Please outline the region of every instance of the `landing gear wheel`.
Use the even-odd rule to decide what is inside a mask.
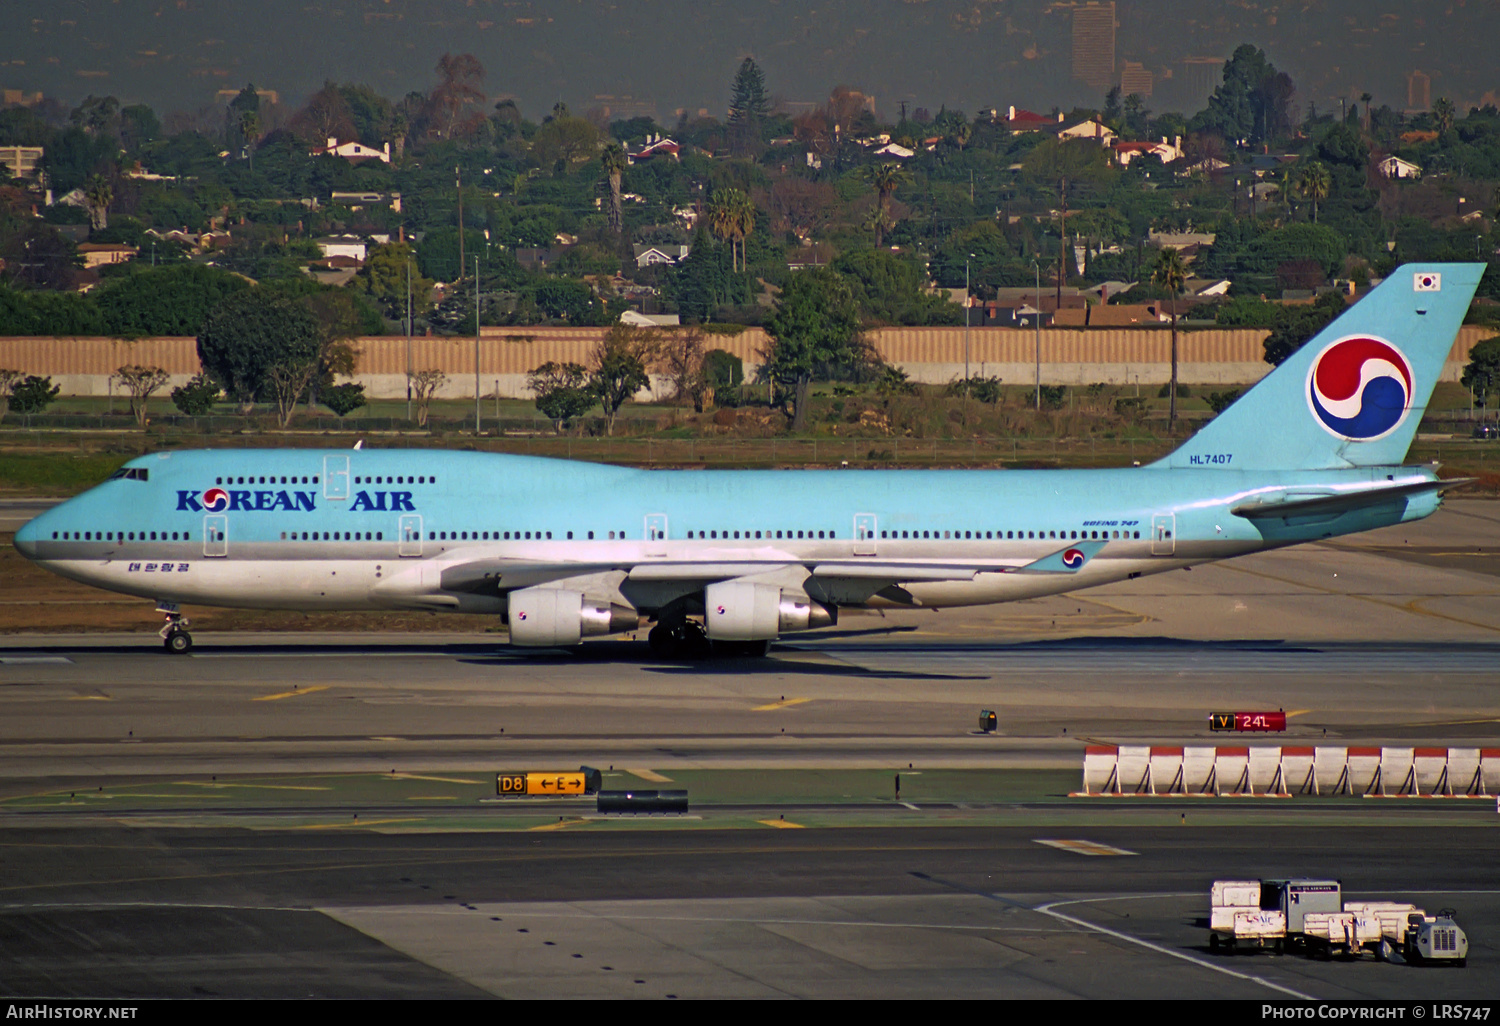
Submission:
[[[185,654],[191,650],[193,643],[191,634],[185,630],[178,629],[167,632],[163,644],[167,652],[178,655]]]
[[[659,622],[648,634],[648,643],[656,657],[667,659],[684,659],[705,656],[710,650],[710,643],[702,626],[695,621],[685,619]]]
[[[1220,947],[1220,939],[1218,933],[1211,933],[1209,939],[1209,950],[1212,952],[1217,953]]]

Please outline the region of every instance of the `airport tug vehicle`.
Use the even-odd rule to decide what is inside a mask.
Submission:
[[[1467,965],[1468,937],[1453,919],[1454,911],[1446,908],[1431,916],[1411,903],[1376,901],[1343,902],[1339,880],[1294,879],[1253,881],[1235,880],[1214,881],[1211,890],[1209,950],[1232,953],[1243,948],[1269,948],[1278,954],[1296,950],[1311,958],[1353,957],[1369,950],[1379,959],[1395,963]]]

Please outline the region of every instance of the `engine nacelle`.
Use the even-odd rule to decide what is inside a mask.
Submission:
[[[833,625],[836,621],[836,611],[810,600],[806,596],[786,593],[778,585],[741,581],[729,581],[710,585],[705,592],[706,628],[710,639],[725,641],[775,640],[782,631],[796,631]]]
[[[511,644],[525,647],[548,647],[577,645],[584,636],[604,635],[636,629],[640,619],[634,609],[604,600],[587,597],[580,592],[544,587],[532,587],[511,592],[508,597],[508,619]]]

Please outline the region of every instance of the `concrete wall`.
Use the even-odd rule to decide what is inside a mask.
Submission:
[[[200,371],[194,338],[152,338],[130,342],[107,338],[44,338],[0,337],[0,367],[49,376],[69,395],[104,395],[121,390],[110,376],[127,363],[161,367],[171,375],[170,390]],[[1170,330],[1155,328],[1109,328],[1096,330],[1044,329],[1040,334],[1041,380],[1049,385],[1120,384],[1160,385],[1170,374]],[[408,361],[414,370],[439,369],[449,377],[439,396],[473,396],[475,344],[471,338],[414,338],[409,345],[404,337],[383,336],[355,340],[360,353],[357,379],[373,398],[405,398]],[[587,363],[607,328],[532,328],[485,328],[478,348],[482,393],[525,398],[527,373],[546,361]],[[1258,380],[1272,369],[1262,360],[1264,331],[1249,328],[1182,332],[1179,337],[1179,380],[1190,385],[1248,385]],[[872,332],[872,342],[881,356],[919,382],[941,385],[964,375],[966,330],[961,327],[886,328]],[[972,374],[998,377],[1006,384],[1031,385],[1036,379],[1037,337],[1033,330],[988,327],[968,330],[968,364]],[[704,347],[724,349],[742,358],[751,377],[769,340],[761,329],[751,328],[734,335],[705,335]],[[1494,330],[1469,326],[1463,327],[1448,358],[1443,381],[1458,381],[1471,347]]]

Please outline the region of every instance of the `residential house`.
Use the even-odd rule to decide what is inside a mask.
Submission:
[[[680,326],[680,314],[645,314],[632,310],[626,310],[619,316],[619,323],[623,325],[642,327],[675,327]]]
[[[1060,117],[1054,126],[1049,126],[1040,130],[1056,136],[1059,140],[1092,140],[1103,146],[1110,146],[1116,138],[1116,133],[1096,118],[1064,120]]]
[[[1385,158],[1377,163],[1377,170],[1388,179],[1416,179],[1421,177],[1422,170],[1420,166],[1392,155]]]
[[[627,161],[631,164],[646,162],[659,157],[669,157],[675,161],[680,161],[680,146],[676,141],[659,135],[649,136],[641,147],[626,146]]]
[[[16,146],[0,146],[0,165],[7,169],[11,178],[27,178],[35,175],[44,154],[44,147]]]
[[[1007,117],[1003,123],[1004,127],[1013,133],[1018,133],[1030,131],[1038,131],[1051,126],[1062,120],[1061,114],[1051,117],[1026,110],[1017,108],[1013,105],[1008,108]]]
[[[379,192],[350,192],[332,191],[330,199],[332,204],[349,207],[353,211],[359,211],[367,207],[385,206],[399,214],[402,210],[400,192],[385,193]]]
[[[106,265],[123,263],[134,259],[137,253],[137,247],[121,244],[85,243],[77,245],[77,251],[83,259],[86,269],[91,269]]]
[[[363,238],[352,235],[341,235],[319,238],[314,241],[325,259],[337,257],[347,257],[362,262],[366,259],[367,247]]]
[[[906,159],[914,155],[915,151],[902,146],[896,143],[890,143],[873,151],[875,156],[887,156],[899,159]]]
[[[385,143],[383,149],[378,150],[355,141],[340,142],[336,137],[328,137],[326,146],[315,148],[309,152],[311,156],[328,155],[340,157],[350,161],[371,160],[379,160],[387,164],[391,163],[390,142]]]
[[[635,263],[639,269],[658,264],[674,265],[687,258],[691,250],[690,245],[680,244],[662,244],[656,245],[634,244]]]
[[[1110,146],[1114,152],[1116,161],[1123,166],[1127,166],[1136,158],[1154,154],[1164,165],[1180,159],[1185,155],[1180,146],[1180,137],[1173,143],[1164,138],[1159,142],[1115,142]]]

